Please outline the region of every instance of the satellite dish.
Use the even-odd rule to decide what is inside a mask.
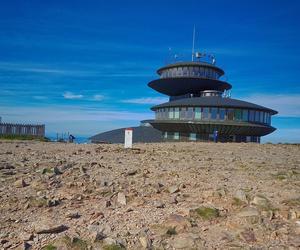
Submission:
[[[201,58],[201,53],[200,52],[196,52],[195,54],[196,58]]]
[[[212,64],[215,65],[216,61],[216,60],[213,56],[212,60]]]

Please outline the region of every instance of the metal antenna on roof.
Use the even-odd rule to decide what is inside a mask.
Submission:
[[[194,24],[193,35],[192,49],[192,61],[194,61],[194,52],[195,38],[195,26]]]

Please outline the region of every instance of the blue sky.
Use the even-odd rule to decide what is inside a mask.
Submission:
[[[183,60],[190,59],[193,25],[197,28],[196,46],[197,50],[214,54],[217,59],[217,65],[225,70],[227,80],[233,85],[232,97],[254,102],[279,111],[278,115],[273,118],[273,124],[278,130],[272,134],[265,137],[263,141],[277,141],[300,142],[300,85],[298,80],[300,51],[299,13],[300,1],[216,1],[87,1],[11,1],[1,1],[0,16],[0,114],[5,122],[19,122],[45,123],[47,136],[60,132],[70,132],[76,135],[90,136],[96,133],[115,128],[138,125],[140,120],[154,117],[149,108],[155,104],[166,101],[166,97],[147,87],[148,82],[157,77],[155,71],[169,60],[169,48]]]

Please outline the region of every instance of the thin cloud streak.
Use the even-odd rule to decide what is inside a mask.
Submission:
[[[0,112],[2,117],[9,122],[18,122],[41,123],[57,122],[86,121],[141,121],[141,120],[153,118],[153,114],[150,112],[148,113],[111,110],[95,110],[83,109],[79,107],[58,106],[54,107],[8,107],[0,106]]]
[[[107,63],[99,64],[87,64],[83,65],[79,64],[75,64],[71,65],[71,69],[69,64],[67,69],[64,65],[54,65],[56,66],[45,64],[36,64],[17,62],[0,62],[0,71],[4,71],[21,72],[25,72],[35,74],[44,74],[57,75],[77,77],[87,77],[91,76],[98,77],[150,77],[154,74],[146,67],[141,66],[137,65],[133,62],[129,61],[125,61],[118,64],[111,64]],[[79,69],[84,66],[85,70]],[[5,73],[3,72],[1,76],[5,76]],[[138,73],[136,72],[139,68]],[[116,68],[118,70],[116,73]]]
[[[92,100],[97,101],[101,101],[106,98],[102,95],[98,94],[97,94],[93,96]]]
[[[65,92],[63,95],[64,98],[67,99],[72,99],[70,100],[77,99],[82,99],[83,97],[83,95],[79,94],[75,94],[71,92],[67,91],[69,92]]]
[[[152,104],[160,104],[168,101],[168,98],[162,97],[145,97],[141,98],[127,99],[120,101],[124,103],[139,104],[145,105]]]
[[[75,74],[79,72],[77,71],[61,69],[50,68],[46,67],[43,65],[36,65],[24,63],[18,63],[4,62],[0,62],[0,68],[1,70],[16,71],[25,72],[38,73],[42,73],[61,74]]]

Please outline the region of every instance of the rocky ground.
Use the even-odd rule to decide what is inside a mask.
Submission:
[[[136,144],[134,150],[126,150],[120,145],[84,145],[32,142],[18,142],[0,141],[0,248],[5,249],[102,249],[106,250],[123,249],[300,249],[300,145],[279,145],[191,143]]]

